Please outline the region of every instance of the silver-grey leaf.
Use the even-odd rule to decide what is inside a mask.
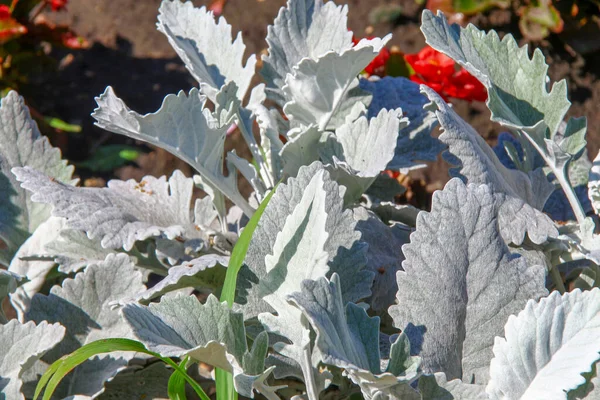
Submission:
[[[352,47],[352,33],[347,28],[347,6],[338,6],[331,2],[323,3],[318,0],[288,0],[287,7],[281,8],[273,26],[268,27],[267,41],[269,54],[263,57],[263,66],[261,74],[267,83],[267,95],[281,106],[285,104],[285,97],[282,91],[287,74],[293,73],[293,69],[302,59],[307,58],[317,59],[329,51],[340,53]]]
[[[98,107],[91,116],[97,120],[96,125],[104,129],[161,147],[188,163],[200,173],[205,183],[224,194],[242,209],[248,215],[252,215],[254,210],[238,190],[235,168],[230,164],[228,177],[223,176],[224,143],[228,126],[220,126],[218,121],[204,105],[205,101],[196,88],[191,89],[188,96],[182,90],[176,95],[168,95],[163,101],[161,108],[155,113],[141,115],[129,109],[122,100],[115,95],[110,86],[102,95],[96,98]]]
[[[52,180],[38,171],[26,167],[13,170],[23,187],[33,192],[32,200],[54,205],[53,215],[66,218],[70,228],[83,231],[92,239],[100,239],[102,247],[110,249],[122,248],[128,251],[132,249],[135,243],[153,237],[164,237],[172,240],[178,238],[180,242],[199,240],[199,244],[190,243],[206,251],[213,247],[209,242],[210,231],[202,229],[194,220],[190,209],[194,185],[192,178],[187,178],[179,171],[175,171],[168,181],[164,176],[160,178],[148,176],[137,182],[133,180],[125,181],[111,180],[106,188],[82,188],[69,186]],[[204,215],[196,210],[195,214]]]
[[[600,358],[600,289],[595,288],[590,291],[575,290],[561,295],[557,290],[538,302],[530,300],[518,315],[510,316],[505,327],[505,334],[495,339],[490,369],[490,382],[485,390],[492,400],[509,398],[530,399],[546,399],[550,400],[567,398],[566,393],[575,389],[587,381],[581,374],[592,371],[593,366]]]
[[[340,184],[346,186],[345,204],[353,204],[366,191],[393,158],[399,130],[408,124],[408,120],[402,117],[402,109],[389,110],[383,109],[375,117],[368,119],[362,116],[352,122],[348,121],[336,129],[335,134],[328,135],[326,147],[320,149],[321,157],[330,164],[329,169],[332,177]]]
[[[324,167],[318,161],[308,166],[301,167],[296,178],[290,178],[286,184],[280,184],[265,211],[253,235],[245,260],[248,268],[242,268],[238,281],[238,291],[236,295],[236,303],[243,308],[245,318],[250,318],[262,312],[272,311],[271,307],[256,293],[256,283],[266,277],[265,258],[272,253],[277,237],[284,227],[288,217],[300,202],[306,188],[311,180]],[[356,301],[369,296],[373,273],[363,269],[366,262],[366,246],[358,243],[360,235],[350,211],[344,211],[342,197],[343,189],[330,179],[327,172],[323,172],[323,187],[326,193],[326,204],[327,216],[325,228],[328,235],[324,248],[328,255],[329,275],[336,271],[342,278],[342,282],[353,282],[342,290],[345,301]]]
[[[0,107],[0,240],[6,245],[0,251],[0,263],[8,265],[19,247],[36,228],[50,216],[50,206],[32,202],[29,194],[19,186],[10,169],[16,167],[30,166],[66,184],[74,184],[77,180],[72,180],[73,166],[67,166],[67,162],[61,159],[60,149],[52,147],[47,138],[41,135],[37,126],[23,100],[16,92],[11,91],[1,100]]]
[[[111,338],[132,338],[132,334],[127,324],[122,321],[118,311],[109,307],[112,303],[131,296],[145,289],[142,283],[142,274],[136,270],[126,254],[111,254],[101,263],[88,266],[83,272],[76,275],[74,279],[66,279],[61,286],[52,287],[49,296],[38,294],[34,296],[29,310],[26,314],[26,319],[38,322],[45,320],[52,322],[59,322],[64,325],[67,331],[65,338],[48,356],[48,361],[53,361],[64,355],[72,352],[83,345],[100,339]],[[130,357],[131,353],[122,353]]]
[[[23,371],[29,368],[48,351],[61,341],[65,334],[65,328],[59,324],[50,324],[46,321],[40,322],[37,326],[32,321],[22,325],[16,320],[12,320],[5,324],[0,326],[0,398],[4,400],[20,400],[25,398],[21,392],[22,383],[21,378]]]
[[[169,268],[167,276],[149,289],[136,294],[130,298],[120,300],[119,304],[123,305],[132,302],[138,302],[142,304],[148,304],[153,300],[167,293],[183,288],[191,287],[192,288],[217,290],[222,287],[225,279],[226,267],[229,262],[229,257],[210,254],[193,259],[194,260]]]
[[[128,361],[121,357],[115,357],[108,355],[103,357],[99,356],[91,358],[80,365],[67,375],[63,379],[57,387],[55,392],[53,398],[65,399],[90,400],[95,399],[102,395],[106,390],[104,385],[112,380],[122,371],[127,367]]]
[[[419,85],[403,77],[387,77],[377,80],[360,79],[360,88],[372,94],[372,99],[368,109],[368,118],[376,116],[383,109],[393,109],[402,108],[403,116],[408,119],[408,125],[401,128],[398,137],[393,158],[386,168],[400,171],[405,174],[411,170],[421,168],[426,165],[421,161],[436,161],[438,154],[446,147],[439,140],[431,136],[431,132],[437,124],[437,120],[431,112],[423,109],[424,105],[428,102],[426,97],[420,93]]]
[[[420,377],[418,383],[418,387],[423,400],[488,400],[489,398],[485,392],[485,386],[465,383],[458,379],[448,381],[443,372],[439,372],[432,375],[425,375]]]
[[[47,254],[45,248],[47,244],[57,238],[60,232],[64,227],[66,223],[65,219],[57,217],[51,217],[39,226],[19,249],[9,266],[9,271],[27,278],[27,282],[17,288],[15,292],[10,295],[11,302],[17,313],[19,320],[23,321],[23,315],[29,308],[32,299],[35,294],[39,292],[46,280],[46,276],[56,264],[54,258],[50,256],[44,259],[35,259],[31,260],[27,257],[36,256],[43,256]]]
[[[363,207],[357,207],[353,209],[357,228],[361,233],[361,240],[369,245],[367,253],[367,268],[374,273],[374,278],[371,295],[367,300],[373,310],[379,313],[386,311],[395,301],[398,288],[396,280],[396,273],[402,269],[402,263],[404,256],[401,249],[403,245],[409,242],[410,229],[401,225],[388,226],[382,222],[378,216]]]
[[[293,70],[293,74],[288,74],[283,89],[287,102],[283,108],[284,112],[291,120],[306,126],[315,125],[322,131],[339,127],[346,121],[346,117],[352,116],[355,120],[366,106],[368,94],[359,88],[359,81],[357,77],[378,53],[392,36],[388,35],[384,39],[362,40],[355,46],[340,53],[331,51],[315,60],[310,58],[304,58]]]
[[[168,382],[173,370],[168,368],[163,362],[154,362],[149,365],[144,367],[140,366],[131,367],[126,370],[121,372],[112,380],[105,385],[105,391],[97,398],[100,400],[138,400],[145,398],[155,400],[167,400],[168,396],[167,392]]]
[[[163,0],[160,7],[157,26],[158,30],[166,35],[171,45],[183,61],[189,71],[200,84],[202,91],[214,102],[218,91],[228,82],[234,81],[238,88],[237,95],[240,100],[244,98],[254,74],[256,59],[254,55],[250,56],[244,67],[243,60],[245,46],[242,40],[241,31],[233,41],[230,25],[222,17],[216,22],[213,13],[209,11],[205,7],[195,8],[191,1],[169,0]]]
[[[182,357],[186,355],[193,359],[233,372],[237,391],[246,396],[252,396],[252,389],[267,391],[273,389],[263,385],[264,362],[268,341],[266,333],[259,335],[255,341],[256,345],[249,351],[247,347],[246,336],[242,314],[232,311],[225,303],[221,303],[211,293],[205,304],[201,304],[195,296],[164,297],[160,303],[151,303],[148,307],[132,304],[125,305],[122,310],[123,317],[131,327],[135,335],[147,348],[164,356],[173,356]],[[248,373],[255,375],[255,379],[249,379]]]
[[[531,129],[541,121],[549,128],[552,136],[558,129],[570,105],[567,96],[566,82],[563,80],[553,85],[548,93],[547,73],[548,67],[540,50],[536,49],[531,60],[526,46],[520,48],[510,33],[501,39],[495,31],[484,33],[472,25],[462,28],[456,24],[450,25],[441,12],[436,17],[430,10],[424,10],[422,18],[422,30],[429,45],[451,57],[481,82],[488,90],[487,104],[492,113],[491,119],[511,129]]]
[[[344,369],[353,382],[359,385],[363,394],[366,399],[394,399],[393,394],[400,392],[399,386],[408,386],[402,390],[406,399],[419,398],[415,391],[410,388],[410,383],[418,377],[419,357],[410,357],[410,352],[400,352],[392,346],[392,358],[388,363],[389,369],[382,371],[379,347],[379,317],[369,317],[364,309],[352,303],[343,304],[341,293],[339,275],[333,274],[330,282],[326,278],[302,281],[302,291],[288,296],[289,301],[298,306],[309,320],[317,335],[316,346],[322,356],[322,362]]]
[[[421,89],[432,102],[429,107],[433,108],[443,130],[438,139],[448,145],[449,149],[443,156],[455,167],[450,170],[451,176],[456,176],[471,184],[485,184],[496,194],[502,195],[499,201],[503,202],[507,199],[515,199],[506,210],[507,215],[502,220],[500,228],[504,238],[518,245],[522,243],[526,233],[537,244],[541,244],[549,237],[556,237],[558,233],[552,221],[541,211],[549,195],[556,189],[548,180],[541,168],[526,174],[518,170],[508,169],[502,164],[493,151],[485,141],[474,129],[458,116],[436,92],[422,84]],[[526,225],[518,221],[527,221]],[[527,215],[518,215],[522,212]]]
[[[452,179],[443,190],[434,194],[431,213],[421,212],[417,218],[417,229],[411,236],[411,243],[403,246],[404,257],[403,270],[398,272],[398,304],[389,309],[396,327],[404,327],[409,324],[426,329],[421,352],[424,372],[444,372],[448,378],[483,384],[489,380],[488,368],[492,355],[494,337],[501,334],[508,316],[522,309],[528,299],[537,299],[546,294],[545,281],[545,266],[528,266],[523,258],[511,254],[498,229],[498,205],[489,186],[466,186],[458,179]]]

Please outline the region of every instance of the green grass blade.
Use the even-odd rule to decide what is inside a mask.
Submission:
[[[229,307],[232,307],[235,297],[235,292],[238,272],[241,268],[247,252],[251,239],[261,217],[277,187],[277,184],[270,193],[264,199],[242,232],[232,252],[228,266],[220,300],[227,302]],[[234,389],[232,374],[221,369],[217,368],[215,372],[215,377],[217,396],[217,400],[237,400],[238,396]]]
[[[160,359],[175,369],[192,387],[202,400],[210,400],[209,398],[199,385],[187,374],[185,370],[168,357],[163,357],[159,354],[147,350],[143,344],[137,341],[128,339],[104,339],[87,344],[70,354],[62,357],[50,366],[41,378],[36,388],[34,396],[34,400],[36,400],[45,388],[43,400],[50,400],[60,381],[71,371],[76,367],[91,357],[100,354],[118,351],[131,351],[144,353]]]
[[[235,297],[235,292],[237,280],[237,276],[242,266],[244,260],[253,234],[263,213],[267,206],[277,187],[277,184],[270,193],[264,199],[242,232],[231,254],[221,295],[220,301],[227,301],[229,307],[232,307]]]
[[[171,374],[168,383],[168,393],[169,399],[174,400],[187,400],[185,392],[185,377],[176,370]],[[179,367],[185,370],[189,357],[186,357],[180,362]]]
[[[233,375],[225,370],[216,367],[215,374],[216,390],[217,400],[237,400],[238,396],[235,390],[233,382]]]

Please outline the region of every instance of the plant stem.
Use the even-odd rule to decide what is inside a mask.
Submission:
[[[239,107],[236,112],[236,116],[238,120],[237,124],[254,158],[260,167],[258,171],[261,177],[267,188],[271,188],[274,186],[274,182],[258,145],[254,138],[253,132],[249,131],[243,121]]]
[[[309,400],[318,400],[318,392],[313,374],[311,358],[311,352],[308,344],[303,348],[303,358],[300,364],[302,369],[305,381],[306,391]]]
[[[585,213],[566,175],[566,165],[562,168],[557,167],[549,158],[547,154],[528,134],[524,133],[524,135],[538,152],[555,175],[572,208],[577,220],[578,224],[582,224],[586,217]]]
[[[557,289],[563,295],[566,291],[562,278],[558,269],[556,266],[552,266],[550,273],[551,278]]]

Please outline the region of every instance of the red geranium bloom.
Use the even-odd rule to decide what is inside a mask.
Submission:
[[[405,55],[405,59],[415,72],[410,78],[414,82],[427,85],[441,95],[445,100],[449,97],[453,97],[470,101],[475,100],[484,102],[487,98],[487,92],[484,86],[475,78],[462,68],[457,71],[455,63],[451,58],[437,51],[428,45],[416,54]]]
[[[5,21],[11,18],[11,12],[9,6],[5,5],[0,5],[0,21]]]
[[[384,47],[380,52],[371,62],[364,70],[369,76],[373,75],[377,75],[382,77],[385,76],[385,66],[387,62],[390,57],[390,52],[388,48]],[[354,36],[352,40],[354,45],[358,44],[360,40],[355,37]],[[369,39],[374,39],[373,35],[366,38]]]
[[[419,74],[426,82],[437,82],[441,83],[445,77],[452,75],[455,71],[455,62],[449,57],[437,51],[429,46],[425,46],[418,54],[409,54],[405,55],[406,62],[412,67],[416,74]]]
[[[481,101],[483,102],[487,100],[487,92],[484,86],[474,77],[465,70],[461,69],[450,77],[449,77],[445,86],[445,91],[448,96],[461,99]]]
[[[3,44],[17,37],[27,33],[27,28],[12,17],[11,13],[11,9],[6,5],[0,5],[0,44]]]
[[[59,11],[64,8],[65,8],[68,1],[69,0],[49,0],[49,3],[51,7],[52,11]]]

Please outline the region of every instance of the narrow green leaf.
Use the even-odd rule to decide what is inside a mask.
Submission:
[[[232,374],[220,368],[216,368],[215,373],[216,388],[216,392],[217,400],[238,400],[238,395],[234,388],[233,379]]]
[[[267,195],[246,226],[240,236],[232,252],[228,266],[226,275],[220,299],[220,301],[227,301],[229,307],[232,307],[234,300],[238,273],[241,268],[247,252],[253,233],[257,226],[259,221],[271,198],[275,192],[278,185],[276,185],[271,192]]]
[[[169,379],[168,386],[168,393],[169,399],[174,400],[187,400],[185,392],[185,378],[178,370],[174,371]],[[180,368],[185,369],[190,357],[186,356],[179,364]]]
[[[70,124],[58,118],[52,117],[46,117],[45,120],[52,128],[57,129],[61,131],[73,133],[77,133],[81,132],[82,128],[80,125],[74,124]]]
[[[228,266],[226,275],[220,299],[221,302],[226,301],[231,308],[234,301],[238,273],[242,266],[253,234],[263,213],[276,190],[277,184],[271,192],[267,195],[242,232],[232,252]],[[237,400],[237,394],[234,389],[232,374],[224,370],[217,368],[215,372],[215,376],[217,396],[217,400]]]
[[[105,339],[93,342],[83,346],[74,352],[61,358],[51,365],[41,378],[36,388],[34,396],[34,400],[36,400],[45,388],[43,400],[50,400],[60,381],[71,371],[76,367],[91,357],[100,354],[118,351],[131,351],[144,353],[157,358],[168,364],[178,372],[190,385],[202,400],[209,400],[209,398],[200,386],[186,372],[186,371],[169,358],[160,356],[162,355],[152,352],[146,349],[143,344],[137,341],[128,339]]]

